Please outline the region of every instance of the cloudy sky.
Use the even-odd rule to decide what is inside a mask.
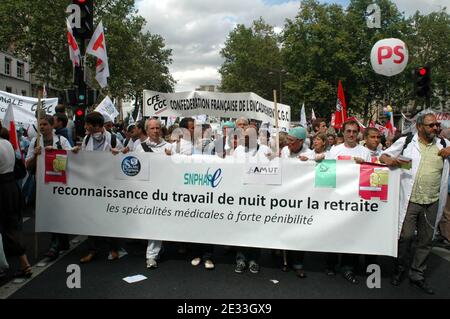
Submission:
[[[173,49],[173,63],[170,68],[173,77],[177,80],[176,91],[190,91],[201,85],[210,84],[218,85],[220,81],[218,70],[223,61],[219,53],[225,42],[228,34],[238,24],[244,24],[248,26],[255,20],[261,17],[268,23],[281,29],[286,18],[294,19],[301,1],[283,0],[148,0],[136,0],[138,11],[148,22],[146,29],[165,38],[167,47]],[[393,0],[401,11],[411,14],[418,10],[424,13],[440,10],[444,6],[450,9],[450,0]],[[332,2],[347,5],[349,0],[341,0],[327,1],[321,0],[321,2]]]

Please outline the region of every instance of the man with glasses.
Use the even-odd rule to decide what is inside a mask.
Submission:
[[[400,196],[400,215],[399,224],[401,228],[400,237],[398,243],[398,257],[395,262],[394,273],[391,283],[396,286],[400,285],[403,276],[409,265],[409,278],[411,284],[428,294],[434,294],[433,290],[425,281],[426,264],[432,247],[432,240],[437,227],[437,223],[440,219],[447,199],[447,184],[449,173],[449,164],[445,147],[450,145],[448,140],[443,140],[436,136],[440,125],[432,111],[423,111],[418,115],[416,125],[418,132],[412,137],[411,142],[407,143],[407,137],[402,137],[381,154],[380,161],[391,167],[399,167],[406,159],[411,159],[412,168],[408,169],[402,169]],[[411,263],[408,262],[408,252],[417,229],[417,242]]]
[[[328,159],[343,160],[354,160],[356,163],[371,162],[371,154],[369,150],[358,143],[358,135],[360,131],[359,124],[353,120],[348,120],[343,125],[343,129],[344,143],[334,146],[329,152],[326,158]],[[351,254],[342,254],[341,264],[341,268],[343,276],[346,280],[353,284],[358,284],[359,282],[355,275],[354,270],[358,263],[358,259],[359,255]],[[338,258],[338,254],[328,254],[327,259],[327,274],[334,274],[333,264],[337,264]]]

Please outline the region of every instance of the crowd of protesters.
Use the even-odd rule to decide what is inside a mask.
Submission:
[[[325,159],[352,160],[358,163],[368,162],[385,164],[390,167],[397,167],[403,163],[399,158],[410,158],[413,168],[402,176],[401,184],[400,213],[405,218],[399,240],[398,257],[394,263],[393,285],[399,285],[407,274],[411,283],[428,294],[434,294],[433,290],[425,280],[426,263],[434,242],[449,248],[450,235],[450,203],[447,199],[450,189],[448,182],[449,167],[447,158],[450,154],[449,128],[441,128],[432,112],[425,111],[418,114],[415,133],[403,137],[400,132],[386,137],[375,128],[361,128],[360,123],[352,120],[345,122],[339,132],[328,126],[325,119],[314,120],[309,128],[293,127],[286,132],[274,130],[267,125],[244,118],[223,122],[219,130],[214,132],[208,123],[198,123],[192,118],[184,118],[167,129],[159,119],[151,118],[128,125],[116,124],[106,115],[95,112],[88,113],[85,120],[86,135],[77,142],[72,122],[68,118],[63,107],[59,107],[55,116],[43,116],[37,125],[41,135],[38,143],[34,133],[20,131],[19,138],[29,176],[33,175],[36,169],[36,159],[44,150],[63,149],[76,153],[86,151],[101,151],[115,154],[133,152],[154,152],[171,156],[175,154],[191,155],[200,154],[241,159],[252,157],[269,160],[276,157],[287,158],[296,158],[300,161],[321,161]],[[30,278],[32,270],[25,253],[17,238],[17,233],[25,198],[27,202],[32,204],[35,190],[25,182],[18,182],[14,176],[14,166],[19,155],[15,154],[8,140],[8,131],[2,127],[0,142],[0,195],[1,203],[0,228],[5,255],[20,257],[21,268],[16,275]],[[325,268],[326,275],[333,276],[339,271],[345,280],[353,284],[360,282],[354,272],[359,260],[359,255],[330,253],[326,255]],[[88,252],[80,258],[80,263],[90,263],[99,256],[99,240],[107,241],[109,250],[108,259],[114,261],[128,255],[119,239],[90,237]],[[241,273],[248,269],[252,274],[260,271],[259,260],[261,248],[235,247],[235,273]],[[210,244],[190,244],[192,254],[191,263],[195,267],[201,264],[208,270],[214,269],[214,246]],[[284,268],[292,267],[299,278],[307,278],[304,268],[305,251],[283,251]],[[161,241],[148,238],[146,253],[146,268],[156,269],[165,243]],[[52,234],[51,244],[46,256],[51,259],[56,259],[60,253],[70,248],[69,236],[65,234]],[[410,263],[407,255],[415,236],[417,240]],[[376,263],[376,256],[364,256],[367,264]]]

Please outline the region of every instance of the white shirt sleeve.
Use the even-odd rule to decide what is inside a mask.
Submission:
[[[395,158],[399,156],[401,153],[406,140],[406,137],[401,137],[403,138],[400,138],[392,145],[387,149],[382,152],[381,155],[385,154]]]

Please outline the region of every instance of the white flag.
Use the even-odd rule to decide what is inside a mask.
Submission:
[[[80,66],[81,55],[80,52],[78,45],[74,37],[72,28],[68,20],[66,18],[67,30],[67,37],[69,46],[69,50],[70,58],[74,67],[76,66]]]
[[[300,116],[300,125],[305,128],[307,128],[307,123],[306,118],[305,107],[304,103],[303,103]]]
[[[100,22],[95,31],[86,49],[86,53],[97,57],[96,72],[96,79],[102,88],[107,87],[107,79],[110,75],[107,55],[105,37],[102,22]]]
[[[315,114],[313,109],[312,108],[312,113],[311,120],[315,120],[316,118]]]
[[[139,107],[137,116],[136,117],[136,122],[139,121],[141,121],[143,118],[141,110],[141,108]]]

